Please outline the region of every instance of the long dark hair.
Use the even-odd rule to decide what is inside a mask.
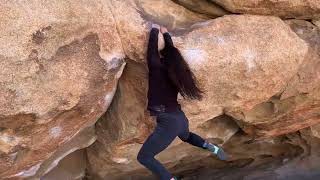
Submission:
[[[193,72],[191,71],[189,66],[184,59],[180,52],[176,47],[172,46],[168,46],[161,51],[160,50],[161,53],[164,57],[164,63],[167,67],[168,73],[170,79],[177,88],[181,95],[185,98],[201,100],[203,97],[202,93],[204,93],[198,86],[198,82]]]

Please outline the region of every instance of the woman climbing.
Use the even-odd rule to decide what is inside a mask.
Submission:
[[[201,100],[202,98],[203,91],[197,87],[197,80],[177,48],[175,48],[170,35],[165,27],[161,27],[157,24],[153,24],[151,30],[148,44],[147,55],[147,61],[149,72],[148,105],[147,109],[149,110],[151,116],[156,116],[156,120],[157,124],[154,130],[145,141],[137,155],[137,160],[156,175],[162,180],[173,180],[178,179],[170,173],[154,156],[162,151],[169,146],[174,139],[178,136],[181,140],[190,144],[210,151],[214,154],[221,160],[226,160],[226,155],[221,148],[205,140],[197,134],[189,131],[189,124],[188,120],[177,101],[178,92],[185,98]],[[165,40],[165,46],[159,53],[158,48],[158,36],[160,30]]]

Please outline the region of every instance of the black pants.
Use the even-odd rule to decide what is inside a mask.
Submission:
[[[204,139],[200,137],[200,136],[189,131],[189,123],[187,118],[182,110],[178,110],[174,112],[167,112],[158,114],[156,120],[157,120],[157,124],[152,134],[151,133],[142,146],[137,156],[137,160],[143,165],[155,174],[162,180],[168,180],[173,177],[160,162],[153,157],[162,151],[169,146],[174,139],[178,136],[182,141],[187,142],[192,145],[205,149],[202,146],[204,142]]]

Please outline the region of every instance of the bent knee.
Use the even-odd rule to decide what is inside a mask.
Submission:
[[[137,158],[137,162],[138,161],[141,163],[144,159],[144,155],[143,157],[142,153],[139,152],[137,155],[136,160]]]
[[[183,142],[187,142],[188,138],[180,138]]]
[[[143,164],[148,161],[150,161],[148,160],[152,158],[152,156],[141,152],[140,150],[137,156],[138,163],[139,161],[142,165]]]
[[[188,135],[184,135],[178,136],[182,141],[187,142],[189,138],[189,135],[191,134],[186,134]]]

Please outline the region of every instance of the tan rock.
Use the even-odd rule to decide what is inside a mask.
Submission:
[[[70,154],[65,158],[59,162],[58,166],[57,166],[47,174],[41,177],[41,179],[46,180],[68,179],[77,180],[82,180],[85,176],[86,160],[85,155],[86,157],[85,150],[83,149],[74,152]]]
[[[275,17],[259,16],[249,16],[229,15],[210,21],[206,24],[188,33],[183,37],[178,37],[174,39],[177,45],[192,68],[206,92],[205,100],[198,102],[189,102],[181,101],[189,115],[194,114],[194,123],[201,124],[203,119],[208,119],[211,117],[204,116],[205,112],[211,112],[221,107],[227,111],[249,110],[256,105],[267,100],[272,96],[282,90],[285,86],[287,81],[293,77],[307,52],[307,45],[285,24],[280,19]],[[291,44],[290,48],[285,44]]]
[[[320,5],[319,0],[261,0],[240,0],[242,1],[236,0],[211,0],[220,5],[226,9],[234,13],[256,14],[263,15],[268,15],[279,16],[283,18],[301,18],[306,19],[315,18],[320,16]]]
[[[44,164],[50,164],[48,160],[58,162],[63,153],[71,153],[66,149],[81,148],[87,145],[84,141],[69,148],[70,140],[85,128],[94,124],[99,116],[107,109],[116,89],[117,80],[121,75],[124,62],[120,60],[126,55],[130,57],[140,56],[144,57],[142,46],[135,46],[134,37],[138,43],[146,44],[146,31],[150,24],[141,18],[141,12],[154,13],[156,9],[147,1],[105,1],[97,0],[88,2],[84,1],[43,1],[37,0],[29,2],[8,1],[0,4],[0,40],[0,66],[2,70],[0,74],[0,92],[1,136],[0,140],[1,148],[0,171],[1,177],[26,177],[40,175]],[[205,20],[204,16],[195,14],[168,0],[159,2],[167,11],[157,10],[159,14],[154,17],[156,22],[161,20],[174,28],[184,28],[195,22]],[[121,13],[128,12],[124,23],[120,19],[116,19],[111,10]],[[66,150],[55,156],[58,146]],[[161,16],[171,13],[172,18],[165,18]],[[130,51],[130,44],[135,47],[137,51]],[[128,34],[122,34],[127,27]],[[165,8],[168,2],[171,8]],[[120,5],[114,9],[113,5]],[[135,14],[130,17],[130,12]],[[129,22],[134,22],[131,27]],[[140,26],[136,22],[141,22]],[[177,12],[181,14],[172,13]]]
[[[263,138],[277,136],[294,132],[307,127],[315,125],[320,123],[319,113],[320,107],[319,89],[315,89],[315,90],[306,94],[302,94],[285,99],[280,100],[276,97],[258,105],[249,111],[243,112],[243,118],[239,118],[240,122],[239,123],[241,128],[248,133],[252,135],[256,138]]]
[[[318,124],[316,125],[310,127],[313,137],[314,136],[318,138],[320,138],[320,124]]]
[[[308,43],[310,48],[309,47],[308,53],[300,67],[298,72],[288,84],[285,90],[281,95],[281,99],[284,99],[288,97],[303,93],[307,93],[312,91],[316,88],[320,87],[320,54],[319,56],[320,48],[320,29],[316,26],[307,21],[299,20],[288,20],[287,23],[297,35]]]
[[[266,100],[282,89],[287,81],[293,76],[307,51],[307,47],[305,43],[294,34],[287,25],[282,22],[279,18],[271,17],[247,16],[227,16],[210,21],[197,23],[190,27],[190,29],[179,33],[177,37],[173,37],[175,43],[179,47],[200,80],[201,84],[209,86],[205,88],[207,93],[206,100],[199,102],[191,102],[184,106],[189,114],[193,114],[194,122],[201,124],[204,119],[210,119],[222,113],[222,108],[237,108],[250,109],[255,105]],[[147,26],[145,21],[135,8],[136,5],[130,1],[121,1],[113,0],[111,2],[114,16],[116,20],[126,55],[131,59],[145,63],[145,56],[147,40]],[[288,48],[284,44],[292,44],[292,48]],[[210,115],[204,115],[207,111],[211,111]],[[126,24],[128,17],[133,19]],[[207,76],[207,74],[214,74],[217,76]],[[218,62],[205,61],[203,60],[213,60]],[[286,67],[285,72],[281,67]],[[126,14],[120,13],[126,10]],[[250,36],[250,43],[247,43]],[[256,36],[251,36],[253,32]]]
[[[266,137],[292,132],[319,123],[319,95],[317,71],[317,42],[312,40],[318,36],[312,25],[287,21],[290,27],[279,18],[270,16],[240,15],[229,15],[209,21],[208,16],[194,13],[169,0],[136,0],[52,1],[35,0],[31,2],[5,1],[0,6],[0,138],[0,177],[13,179],[38,178],[57,178],[61,176],[76,178],[83,175],[83,165],[75,169],[64,167],[74,160],[83,160],[82,154],[72,159],[75,151],[93,144],[87,150],[90,172],[94,179],[105,178],[135,174],[151,174],[136,159],[137,154],[143,143],[154,127],[155,123],[146,110],[147,70],[145,57],[147,41],[151,23],[156,23],[167,26],[172,34],[174,42],[180,50],[199,80],[206,93],[204,101],[179,100],[189,120],[190,130],[214,142],[225,146],[234,157],[235,163],[248,165],[268,151],[267,156],[279,157],[288,152],[296,156],[301,148],[284,144],[281,137],[250,143],[252,137],[243,134],[238,125],[249,134]],[[211,154],[183,142],[177,138],[166,150],[157,157],[166,167],[177,172],[193,168],[195,163],[201,161]],[[311,11],[306,12],[304,8],[290,9],[292,4],[284,5],[287,9],[275,15],[300,18],[313,17],[318,7],[311,4]],[[197,10],[193,8],[195,1],[185,1],[188,8],[196,12],[211,11],[210,7]],[[217,167],[229,167],[233,164],[215,160],[210,163]],[[117,87],[125,62],[124,57],[128,65]],[[93,127],[97,120],[108,108],[107,112]],[[261,14],[274,13],[268,9]],[[97,141],[93,143],[96,138],[94,127],[96,128]]]
[[[191,25],[198,22],[202,22],[208,19],[207,17],[191,12],[169,0],[125,0],[127,1],[119,0],[110,0],[105,3],[108,3],[110,7],[116,22],[123,47],[127,57],[130,59],[137,61],[145,61],[146,53],[146,46],[148,38],[148,33],[151,27],[151,24],[154,23],[167,26],[169,30],[181,31],[185,29],[189,29]]]
[[[150,117],[148,112],[146,112],[147,98],[147,69],[141,64],[127,59],[127,65],[119,81],[118,88],[113,101],[107,112],[96,124],[98,139],[93,145],[87,148],[90,171],[94,178],[111,178],[111,176],[123,176],[127,173],[134,174],[134,172],[143,170],[142,166],[137,162],[136,157],[138,152],[146,138],[152,131],[155,126],[155,119]],[[238,127],[232,119],[228,117],[223,116],[208,120],[203,125],[191,130],[205,137],[209,140],[222,144],[228,141],[228,139],[238,131]],[[191,153],[197,153],[198,149],[187,144],[176,138],[164,153],[159,154],[158,158],[167,165],[172,166],[177,163],[180,159],[185,159]],[[199,158],[209,155],[206,152],[200,153]],[[183,150],[183,153],[178,154],[176,153]]]
[[[54,55],[59,47],[70,43],[76,39],[81,39],[90,32],[100,32],[100,37],[106,37],[110,38],[108,42],[102,41],[103,52],[111,48],[113,53],[122,53],[120,40],[117,35],[112,16],[106,3],[100,0],[95,0],[90,3],[86,3],[84,0],[75,2],[71,1],[62,1],[56,0],[50,1],[36,0],[31,2],[27,2],[9,1],[1,3],[0,10],[1,14],[0,15],[1,22],[0,27],[1,40],[0,47],[0,52],[1,56],[10,57],[14,57],[16,61],[26,59],[30,54],[33,49],[37,50],[39,58],[45,58],[47,59]],[[109,33],[105,33],[107,28]]]
[[[228,146],[225,146],[229,152],[232,152],[233,157],[242,157],[229,163],[217,165],[213,158],[205,158],[200,161],[192,162],[182,168],[186,169],[178,169],[178,175],[184,175],[185,179],[192,179],[202,180],[213,179],[217,180],[228,179],[244,179],[248,180],[263,179],[302,179],[304,178],[317,179],[318,175],[319,162],[320,158],[319,154],[320,140],[310,135],[309,128],[297,132],[275,138],[268,138],[267,140],[259,141],[248,141],[248,139],[240,133],[233,137],[231,141],[228,142]],[[203,166],[193,170],[190,167],[200,164]],[[177,169],[176,166],[173,170]]]
[[[243,109],[249,109],[279,92],[294,75],[307,52],[307,46],[280,18],[256,16],[226,16],[214,20],[194,25],[193,30],[172,38],[182,53],[206,90],[206,98],[200,102],[193,102],[179,99],[189,120],[189,126],[191,131],[201,134],[203,137],[222,144],[226,143],[237,132],[238,127],[232,119],[223,116],[217,117],[223,113],[223,109],[234,110]],[[136,157],[141,145],[153,129],[155,122],[148,115],[146,111],[147,73],[146,65],[127,59],[128,64],[120,80],[117,92],[111,106],[106,114],[97,124],[98,139],[88,150],[88,155],[91,172],[96,179],[117,176],[124,176],[129,173],[141,172],[148,173],[137,161]],[[183,142],[177,138],[163,153],[156,157],[169,168],[174,167],[180,160],[191,161],[208,156],[208,152],[202,152],[197,148]],[[189,158],[190,154],[197,154],[197,158],[193,156]],[[290,49],[284,44],[291,44]],[[139,42],[133,45],[138,46]],[[122,27],[118,27],[120,32]]]
[[[121,174],[122,172],[130,172],[140,167],[135,157],[139,149],[139,143],[143,142],[145,137],[149,134],[154,124],[154,119],[150,118],[145,110],[146,106],[147,76],[147,70],[145,66],[132,60],[127,60],[127,64],[131,64],[125,68],[123,74],[120,79],[117,90],[111,105],[106,113],[96,124],[96,128],[98,139],[94,144],[87,149],[89,163],[91,172],[89,172],[101,178],[108,177],[113,174]]]
[[[214,142],[221,145],[225,143],[239,130],[239,126],[236,124],[234,119],[230,117],[225,115],[221,115],[207,121],[197,127],[195,131],[202,137],[204,137],[209,140],[211,139]]]
[[[209,18],[201,14],[195,13],[178,5],[174,3],[170,0],[137,0],[139,1],[135,1],[138,8],[138,11],[143,18],[145,20],[155,22],[165,26],[170,30],[175,30],[179,29],[184,28],[188,29],[190,26],[196,22],[199,22],[204,21],[209,19]]]
[[[64,156],[68,154],[70,149],[74,150],[88,146],[88,142],[82,141],[72,144],[70,140],[78,134],[85,128],[93,125],[101,114],[104,113],[112,99],[118,79],[121,74],[124,63],[121,59],[124,55],[120,40],[116,29],[114,21],[108,6],[100,1],[62,1],[36,1],[29,2],[11,1],[2,2],[0,6],[0,66],[1,70],[0,75],[0,130],[0,177],[24,178],[36,175],[48,159],[56,163]],[[55,156],[58,149],[62,149],[59,156]],[[94,139],[93,135],[88,134],[88,139]]]
[[[1,158],[1,177],[9,176],[27,176],[34,175],[34,173],[20,173],[31,166],[38,165],[36,169],[57,150],[57,147],[62,146],[87,126],[92,126],[100,115],[105,111],[111,101],[119,74],[114,73],[121,73],[121,69],[117,66],[109,72],[103,68],[105,61],[98,56],[99,48],[97,36],[89,36],[80,43],[76,42],[67,47],[62,48],[55,57],[48,62],[42,60],[43,70],[36,74],[32,75],[34,78],[23,79],[19,81],[23,86],[28,88],[24,88],[10,84],[14,92],[29,93],[34,94],[29,98],[39,99],[37,106],[40,106],[43,100],[43,104],[42,108],[51,103],[58,98],[59,103],[48,112],[43,115],[36,115],[37,111],[43,112],[39,109],[35,109],[33,114],[26,114],[27,118],[23,118],[23,114],[17,110],[16,115],[5,116],[1,117],[1,126],[5,131],[12,129],[14,134],[7,133],[0,138],[6,138],[11,135],[10,141],[6,141],[10,147],[8,151],[1,152],[3,158]],[[18,99],[26,97],[15,93],[16,97],[11,99],[12,102],[16,102],[18,107],[20,103],[29,103],[26,98],[24,102]],[[74,97],[79,98],[78,102],[69,109],[64,109],[63,106],[67,106],[69,101]],[[59,69],[61,74],[51,72],[55,68]],[[73,73],[77,73],[77,69],[84,72],[73,76]],[[79,95],[71,93],[75,92],[75,88],[79,90]],[[41,94],[43,90],[48,90],[48,92]],[[85,88],[83,91],[77,87]],[[0,93],[6,93],[5,89]],[[69,95],[64,97],[64,94]],[[81,98],[76,96],[82,96]]]
[[[312,21],[319,29],[320,27],[320,18],[318,19],[316,19]]]
[[[85,148],[92,144],[96,140],[95,129],[93,125],[84,129],[68,142],[65,146],[61,146],[61,147],[57,149],[55,153],[43,163],[40,166],[33,178],[39,178],[47,180],[52,179],[61,179],[58,177],[64,176],[65,179],[69,178],[70,179],[80,179],[85,176],[86,160],[85,156],[86,156],[84,148]]]
[[[212,18],[214,18],[222,16],[230,13],[221,7],[212,2],[205,0],[172,0],[175,2],[185,7],[186,8],[191,10],[200,14],[204,14]]]
[[[251,109],[252,110],[242,112],[242,116],[234,117],[241,120],[241,126],[245,131],[258,137],[262,137],[277,136],[283,134],[291,133],[310,126],[317,127],[316,124],[320,123],[319,113],[320,107],[320,61],[319,53],[320,51],[320,30],[309,22],[301,20],[289,20],[287,23],[297,35],[308,43],[309,49],[307,55],[299,67],[297,74],[293,76],[291,80],[287,82],[287,86],[279,93],[269,100],[258,105]]]

